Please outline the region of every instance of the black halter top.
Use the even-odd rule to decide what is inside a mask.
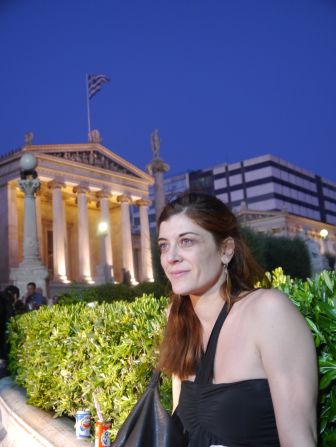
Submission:
[[[219,334],[227,314],[225,304],[218,317],[211,334],[206,351],[197,369],[194,382],[188,381],[182,381],[179,403],[175,411],[174,416],[179,418],[188,438],[188,447],[248,447],[280,447],[273,406],[269,387],[267,379],[252,379],[229,383],[213,384],[214,361]]]

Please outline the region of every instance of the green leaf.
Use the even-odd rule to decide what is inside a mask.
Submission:
[[[329,276],[329,275],[328,271],[324,270],[321,274],[325,283],[330,291],[333,292],[334,290],[333,284]]]
[[[336,369],[334,369],[329,371],[323,375],[320,381],[320,389],[322,390],[328,387],[332,381],[336,380]]]

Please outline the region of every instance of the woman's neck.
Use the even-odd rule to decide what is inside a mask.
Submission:
[[[211,322],[216,319],[218,315],[224,304],[224,298],[219,294],[221,293],[217,292],[212,294],[208,293],[204,295],[200,296],[190,296],[190,299],[193,306],[195,312],[201,323]]]

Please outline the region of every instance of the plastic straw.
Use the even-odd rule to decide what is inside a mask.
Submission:
[[[94,403],[97,413],[99,422],[103,422],[103,417],[102,415],[100,406],[95,393],[94,391],[93,394]]]

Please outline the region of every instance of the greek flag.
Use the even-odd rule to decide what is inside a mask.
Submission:
[[[99,90],[101,90],[103,84],[110,81],[110,79],[105,75],[100,74],[98,75],[88,75],[87,79],[88,87],[88,96],[90,100]]]

